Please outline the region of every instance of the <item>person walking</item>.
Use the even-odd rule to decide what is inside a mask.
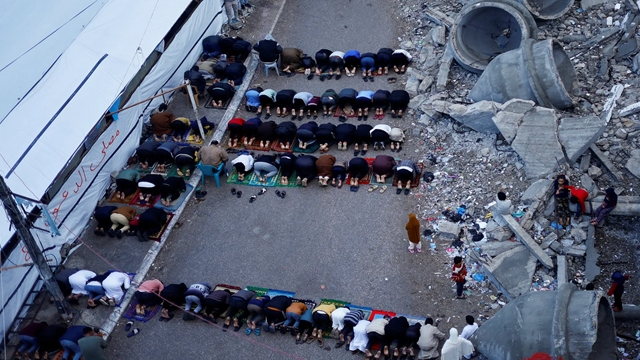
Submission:
[[[224,0],[224,3],[227,16],[229,21],[228,24],[234,24],[238,22],[238,0]]]
[[[422,248],[420,234],[420,224],[415,214],[411,213],[409,216],[409,220],[405,227],[407,231],[408,236],[409,240],[409,245],[408,249],[410,253],[414,253],[414,248],[421,254]]]

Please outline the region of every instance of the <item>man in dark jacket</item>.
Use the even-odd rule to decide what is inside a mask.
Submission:
[[[195,86],[200,94],[204,94],[205,89],[206,85],[206,82],[203,76],[199,71],[199,67],[194,65],[192,68],[184,73],[184,79],[189,80],[191,85]]]
[[[259,57],[262,62],[273,62],[277,61],[283,49],[269,34],[265,39],[260,41],[253,46],[253,49],[259,53]]]

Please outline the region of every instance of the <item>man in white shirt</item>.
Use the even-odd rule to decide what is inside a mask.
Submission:
[[[494,220],[501,226],[505,226],[506,224],[502,217],[505,216],[510,216],[512,204],[511,200],[507,200],[506,195],[503,191],[499,191],[496,198],[496,203],[493,208],[494,215],[498,215],[499,216],[494,216]]]
[[[478,325],[475,321],[474,317],[470,315],[466,315],[466,321],[467,325],[463,328],[463,330],[459,336],[463,338],[468,340],[473,333],[478,329]]]

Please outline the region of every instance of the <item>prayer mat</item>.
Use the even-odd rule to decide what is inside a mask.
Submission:
[[[167,174],[167,178],[170,177],[182,177],[185,181],[186,182],[190,179],[193,174],[192,172],[189,176],[186,176],[186,171],[187,171],[189,167],[187,166],[183,166],[183,167],[179,169],[183,172],[183,176],[178,175],[177,170],[178,172],[178,167],[176,166],[172,166],[169,173]],[[195,172],[195,167],[194,170]]]
[[[167,141],[175,142],[175,143],[183,145],[188,145],[187,141],[186,143],[186,138],[187,138],[191,131],[191,129],[189,128],[182,134],[180,134],[181,140],[181,141],[175,141],[173,140],[175,136],[171,135]],[[177,136],[176,139],[177,140]]]
[[[267,181],[263,183],[258,181],[258,176],[254,173],[252,174],[250,179],[248,185],[252,186],[273,187],[278,186],[278,181],[280,174],[278,170],[278,173],[275,175],[271,177],[267,178]]]
[[[342,115],[343,115],[342,109],[340,107],[336,107],[335,111],[334,112],[334,117],[339,117]],[[347,117],[350,118],[356,118],[357,116],[357,111],[354,111],[354,114]]]
[[[290,146],[289,149],[284,149],[281,145],[281,143],[277,140],[276,140],[272,143],[271,148],[272,151],[281,152],[293,152],[293,145]],[[291,144],[295,144],[297,140],[296,140],[295,136],[294,138],[291,143]]]
[[[133,169],[139,172],[141,175],[150,173],[155,165],[156,165],[155,163],[150,165],[150,166],[145,169],[142,168],[140,163],[137,163]]]
[[[290,177],[288,179],[288,185],[282,185],[280,181],[281,173],[279,172],[277,181],[275,186],[289,188],[299,187],[298,186],[296,183],[296,180],[297,176],[295,170]]]
[[[227,178],[227,183],[230,184],[234,184],[249,185],[250,180],[253,175],[253,173],[250,174],[245,176],[244,181],[239,181],[238,178],[238,172],[234,169]]]
[[[246,290],[253,291],[256,295],[257,296],[262,296],[266,295],[269,290],[270,289],[264,288],[251,286],[247,286],[246,289]]]
[[[312,144],[309,144],[306,149],[303,149],[298,146],[298,141],[295,141],[293,147],[293,151],[297,153],[313,153],[319,149],[320,145],[317,141]]]
[[[157,208],[165,210],[167,212],[175,212],[182,204],[186,199],[189,194],[194,188],[191,184],[186,184],[186,191],[182,192],[179,197],[179,198],[171,202],[169,206],[168,207],[163,205],[161,199],[155,203],[154,207]]]
[[[240,137],[238,141],[238,145],[235,147],[231,146],[228,146],[228,144],[230,136],[230,131],[227,129],[223,135],[221,142],[220,140],[220,145],[225,148],[240,149],[244,149],[243,140],[244,142],[244,136]]]
[[[138,193],[137,191],[127,196],[123,200],[116,198],[116,191],[114,191],[114,193],[111,197],[109,201],[109,202],[114,203],[130,204],[134,198]]]
[[[362,319],[369,319],[373,310],[372,308],[368,307],[359,306],[351,304],[349,304],[350,311],[351,310],[362,310],[364,314],[364,318]]]
[[[409,324],[412,325],[418,323],[424,325],[424,322],[426,318],[423,316],[419,316],[403,314],[396,314],[397,317],[403,316],[404,317],[408,320]]]
[[[365,158],[369,166],[369,171],[367,175],[362,179],[359,181],[359,185],[370,185],[371,183],[372,173],[371,166],[373,162],[376,159],[372,158]],[[343,183],[347,186],[349,186],[351,180],[351,176],[348,172],[347,174],[347,178],[345,183]]]
[[[190,145],[196,145],[200,146],[204,145],[204,138],[202,138],[198,141],[196,141],[196,137],[192,130],[192,132],[187,136],[186,140],[186,144],[187,143]],[[206,131],[205,138],[209,138],[212,134],[213,133],[213,129]]]
[[[161,230],[154,234],[148,236],[148,239],[151,240],[160,241],[162,235],[167,228],[174,215],[175,214],[168,214],[166,223],[165,223],[161,229]]]
[[[410,187],[412,188],[416,188],[419,187],[420,183],[422,177],[421,174],[416,174],[419,176],[415,176],[411,183]],[[393,180],[392,186],[395,187],[397,187],[398,183],[397,175],[394,175]],[[405,185],[406,186],[405,184],[403,187],[403,189]]]
[[[272,298],[276,296],[285,296],[290,298],[294,298],[295,294],[295,292],[286,291],[282,290],[273,289],[269,289],[266,295],[271,297]]]
[[[137,298],[133,297],[133,298],[129,307],[123,316],[124,318],[141,322],[146,322],[153,318],[162,308],[162,305],[158,304],[150,308],[145,308],[145,316],[136,314],[136,307],[139,303]]]
[[[151,171],[151,174],[156,175],[161,175],[165,178],[167,178],[172,171],[175,171],[175,164],[168,165],[170,166],[165,165],[165,171],[158,171],[157,169],[159,164],[156,163],[153,167]]]
[[[372,310],[371,314],[368,320],[371,321],[375,319],[382,318],[385,316],[383,315],[388,315],[391,317],[397,316],[396,315],[396,313],[382,310]]]
[[[212,106],[212,101],[211,96],[207,94],[204,107],[210,109],[226,110],[231,101],[233,97],[230,97],[225,103],[224,102],[222,107],[216,107]]]
[[[129,203],[129,205],[136,206],[145,207],[149,208],[154,206],[156,202],[160,199],[160,195],[159,194],[151,197],[149,202],[142,204],[139,199],[140,192],[140,188],[134,195],[132,199]]]
[[[337,307],[335,308],[344,307],[345,305],[349,305],[349,303],[345,301],[332,299],[323,299],[325,298],[321,299],[320,305],[334,305]]]

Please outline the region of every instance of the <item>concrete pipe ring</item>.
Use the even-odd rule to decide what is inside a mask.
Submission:
[[[568,12],[571,7],[573,6],[574,0],[522,0],[524,5],[531,13],[534,17],[543,20],[553,20],[561,17]]]
[[[482,72],[493,58],[505,52],[519,48],[521,43],[524,39],[537,38],[537,27],[534,19],[527,9],[521,4],[511,0],[501,0],[483,1],[479,0],[465,5],[458,14],[452,28],[449,43],[455,59],[462,67],[472,72],[478,73]]]

